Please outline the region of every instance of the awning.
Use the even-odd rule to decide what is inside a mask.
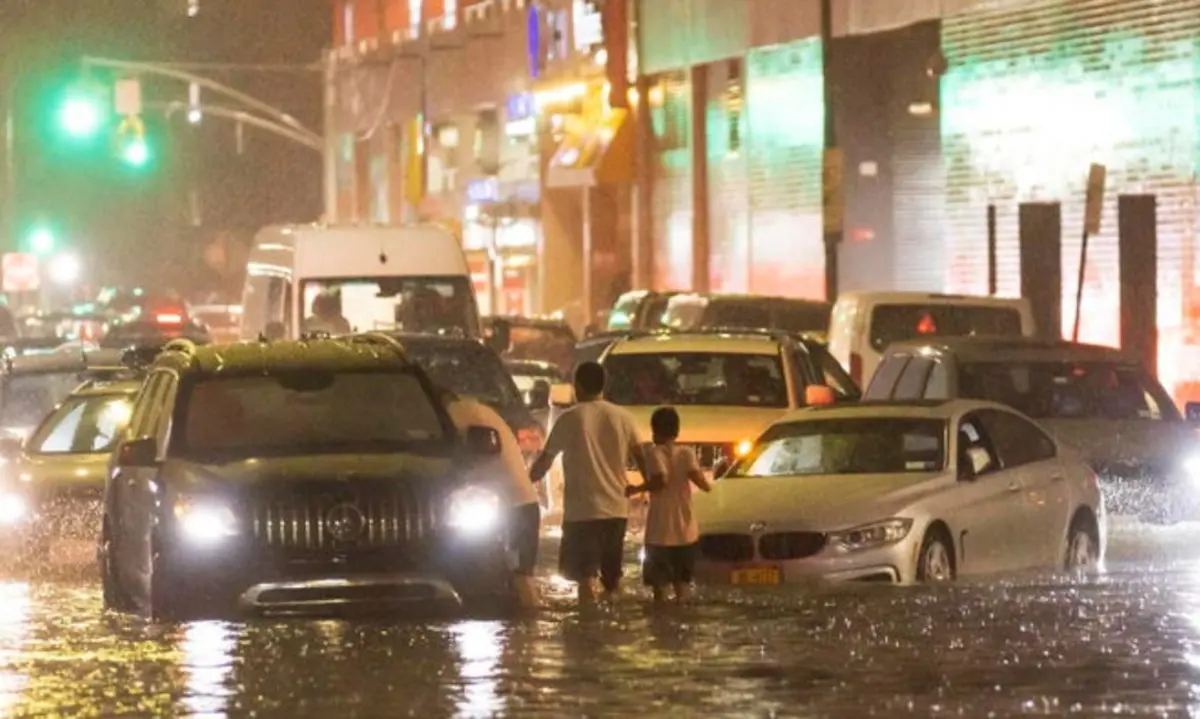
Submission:
[[[566,132],[548,166],[546,187],[553,188],[591,187],[604,184],[633,182],[633,130],[628,111],[623,109],[610,109],[600,122],[581,131]]]

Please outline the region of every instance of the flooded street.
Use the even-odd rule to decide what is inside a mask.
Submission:
[[[631,589],[617,606],[576,613],[559,587],[547,582],[552,608],[535,618],[507,621],[409,622],[265,621],[240,624],[213,622],[157,626],[132,618],[101,614],[99,589],[84,566],[77,574],[0,584],[0,716],[182,716],[329,717],[352,716],[587,716],[608,715],[699,716],[946,716],[1081,715],[1184,716],[1200,708],[1200,525],[1165,529],[1119,528],[1113,535],[1108,574],[1082,583],[1048,577],[1019,577],[934,590],[865,586],[801,592],[704,594],[696,606],[654,611]]]

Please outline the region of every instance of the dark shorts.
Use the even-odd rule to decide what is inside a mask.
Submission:
[[[562,528],[562,538],[560,546],[559,570],[563,577],[573,582],[582,582],[599,575],[605,591],[616,591],[621,579],[627,519],[621,518],[564,522]]]
[[[510,551],[516,553],[516,565],[513,571],[518,574],[532,576],[536,569],[540,538],[541,509],[538,503],[530,503],[512,509],[509,524],[508,542]]]
[[[645,553],[642,565],[642,574],[645,585],[651,587],[660,587],[672,584],[690,584],[693,579],[697,544],[677,546],[647,545],[644,548]]]

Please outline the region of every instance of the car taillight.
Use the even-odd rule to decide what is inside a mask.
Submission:
[[[851,353],[850,358],[850,363],[849,372],[851,377],[855,383],[861,386],[863,379],[862,357],[857,353]]]
[[[155,314],[155,321],[157,324],[168,325],[178,325],[183,323],[184,319],[183,314],[178,312],[160,312]]]
[[[544,438],[541,430],[535,427],[521,428],[517,432],[517,438],[522,454],[528,455],[540,453],[544,444]]]

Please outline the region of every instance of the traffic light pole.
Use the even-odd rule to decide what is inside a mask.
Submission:
[[[201,104],[199,108],[203,113],[253,126],[321,153],[325,152],[322,139],[315,139],[299,132],[289,126],[285,126],[259,117],[234,108]],[[191,108],[190,104],[178,102],[146,103],[145,107],[164,110],[168,116],[178,111],[183,111]]]

